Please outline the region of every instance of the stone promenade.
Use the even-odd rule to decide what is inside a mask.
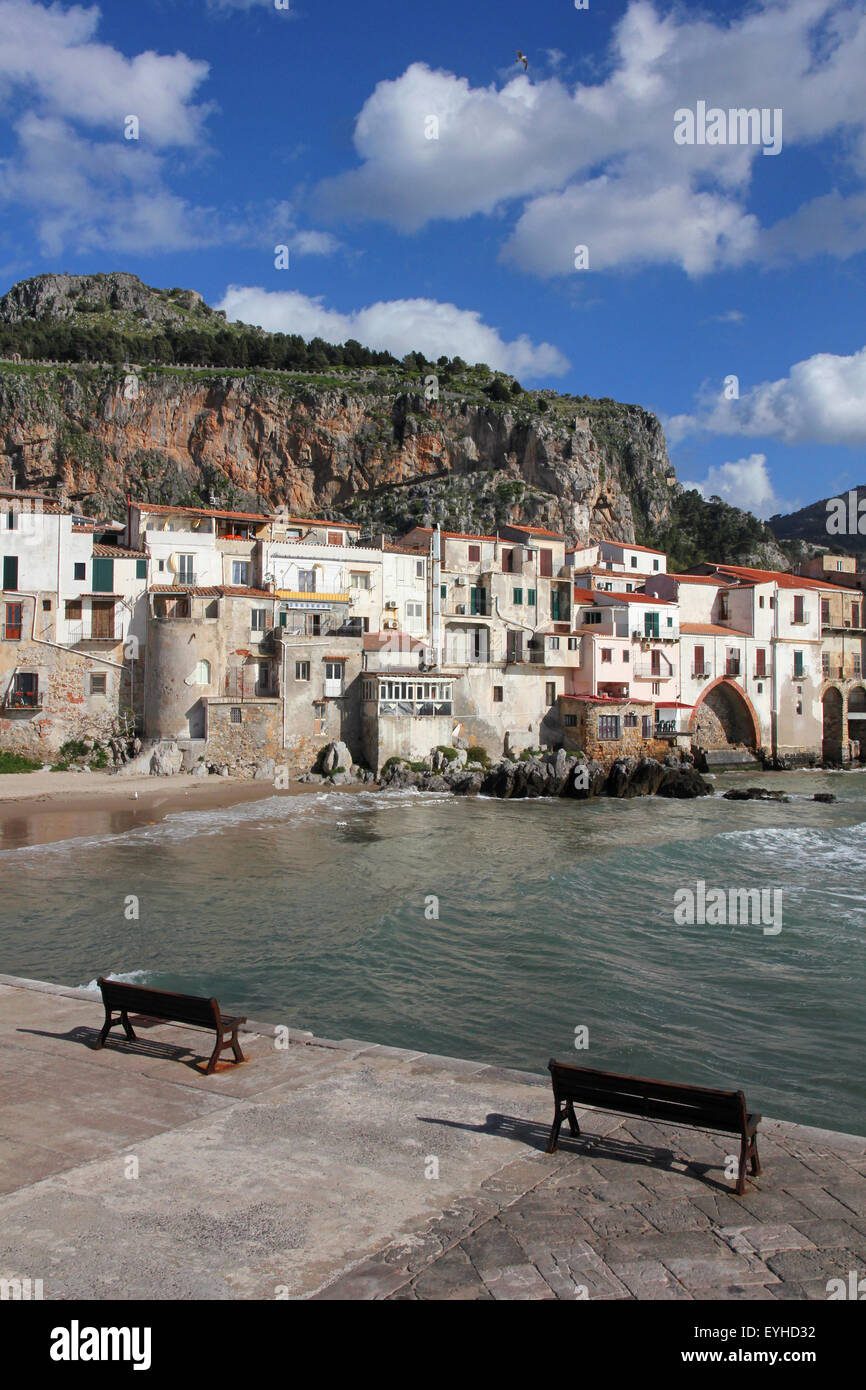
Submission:
[[[102,1020],[101,1003],[89,994],[0,976],[0,1279],[42,1279],[45,1299],[125,1298],[510,1299],[826,1299],[828,1280],[866,1274],[866,1139],[772,1121],[760,1127],[762,1175],[737,1199],[721,1168],[731,1139],[584,1111],[581,1139],[564,1136],[556,1156],[543,1153],[553,1106],[547,1077],[349,1040],[329,1041],[294,1031],[283,1049],[270,1026],[253,1024],[242,1039],[248,1062],[201,1074],[211,1043],[199,1031],[141,1021],[138,1043],[92,1048]]]

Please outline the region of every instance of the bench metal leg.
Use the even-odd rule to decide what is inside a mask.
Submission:
[[[126,1037],[129,1040],[137,1040],[136,1035],[129,1021],[127,1012],[124,1010],[121,1014],[120,1020],[124,1028]]]
[[[219,1059],[223,1046],[223,1042],[221,1037],[217,1035],[216,1043],[206,1068],[205,1074],[209,1075],[213,1073]]]
[[[752,1140],[750,1153],[751,1157],[751,1173],[756,1176],[762,1174],[762,1167],[759,1159],[757,1143],[757,1136],[755,1135]]]
[[[126,1011],[122,1011],[117,1017],[113,1017],[110,1009],[106,1006],[105,1015],[105,1021],[96,1044],[96,1049],[101,1049],[104,1045],[110,1031],[114,1026],[123,1025],[127,1040],[137,1040],[136,1035],[130,1023]]]
[[[558,1108],[551,1128],[548,1145],[546,1151],[548,1154],[552,1153],[556,1150],[560,1128],[565,1117],[565,1111]]]
[[[245,1059],[239,1043],[237,1034],[238,1030],[234,1028],[231,1038],[231,1045],[235,1062],[242,1063]]]
[[[746,1173],[747,1159],[749,1151],[749,1145],[747,1137],[744,1135],[741,1139],[740,1156],[737,1182],[735,1190],[736,1194],[740,1196],[745,1195],[746,1181]]]
[[[581,1133],[572,1102],[568,1101],[566,1107],[566,1113],[569,1123],[570,1131],[573,1136],[580,1136]]]

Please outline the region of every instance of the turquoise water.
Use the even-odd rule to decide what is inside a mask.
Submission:
[[[759,781],[797,794],[791,805],[705,801],[505,802],[411,793],[316,794],[185,814],[130,831],[2,852],[0,971],[78,986],[110,971],[159,986],[216,995],[225,1008],[337,1038],[353,1037],[543,1071],[549,1057],[703,1084],[744,1087],[749,1105],[775,1117],[866,1133],[863,1051],[866,986],[866,774],[760,776]],[[676,925],[674,893],[701,879],[710,887],[782,888],[782,931],[768,936],[759,925]],[[806,796],[829,788],[841,799],[834,806],[811,803]],[[589,1028],[589,1050],[573,1047],[577,1027]],[[139,898],[139,921],[124,917],[129,895]],[[717,791],[744,780],[731,774],[716,781]]]

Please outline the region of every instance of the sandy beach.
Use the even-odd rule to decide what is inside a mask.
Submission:
[[[89,835],[112,833],[119,834],[139,826],[155,823],[169,814],[216,809],[275,796],[293,796],[321,790],[321,784],[293,783],[278,792],[270,781],[255,782],[229,777],[192,778],[181,774],[171,778],[120,777],[108,772],[81,773],[40,771],[31,773],[8,774],[0,777],[0,849],[12,849]],[[353,787],[328,789],[352,792]]]

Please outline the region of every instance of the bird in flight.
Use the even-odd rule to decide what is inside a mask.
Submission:
[[[516,51],[517,57],[517,61],[523,63],[524,71],[526,71],[528,67],[528,59],[526,55],[522,53],[522,51],[518,50]]]

